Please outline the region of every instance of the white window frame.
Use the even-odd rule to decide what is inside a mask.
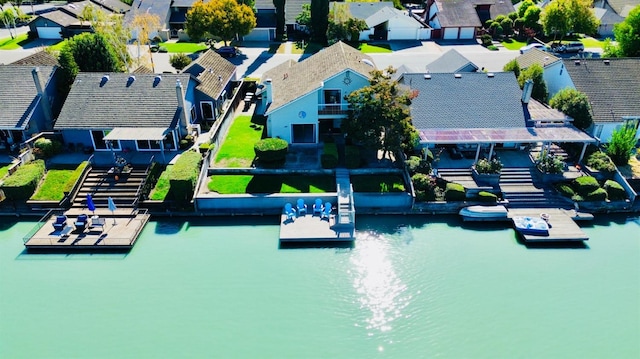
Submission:
[[[105,149],[97,148],[96,145],[93,134],[94,131],[102,131],[100,130],[89,130],[92,143],[93,147],[95,151],[110,151],[112,150],[109,146],[105,144],[106,148]],[[116,140],[114,141],[110,141],[112,145],[113,151],[121,151],[121,145],[120,140]],[[107,135],[112,131],[110,130],[102,130],[104,138]]]
[[[200,105],[201,114],[204,120],[213,120],[216,118],[215,111],[215,107],[213,102],[211,101],[202,101],[201,100]],[[202,106],[204,105],[202,104],[209,104],[211,107],[211,111],[212,117],[210,118],[205,117],[205,113]]]

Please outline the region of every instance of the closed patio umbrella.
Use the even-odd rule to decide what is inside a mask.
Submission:
[[[95,210],[96,208],[94,203],[92,199],[92,195],[91,194],[87,194],[87,200],[86,204],[88,209],[95,215]]]
[[[117,208],[112,198],[110,197],[108,197],[108,207],[111,212],[112,210],[112,214],[113,216],[115,211]],[[115,215],[113,219],[114,220],[113,223],[116,224],[116,222]]]

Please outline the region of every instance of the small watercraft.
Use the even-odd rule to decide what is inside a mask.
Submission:
[[[463,218],[464,221],[486,221],[503,220],[507,220],[508,211],[505,207],[501,205],[491,206],[486,206],[476,205],[463,208],[458,212]]]
[[[526,235],[549,236],[549,224],[544,219],[535,217],[521,216],[513,216],[513,220],[516,230],[521,233]]]

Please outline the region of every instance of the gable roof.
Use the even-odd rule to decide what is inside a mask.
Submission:
[[[393,2],[386,1],[384,2],[347,2],[349,3],[337,2],[340,4],[346,4],[352,17],[364,20],[371,16],[383,8],[389,7],[393,8]],[[335,6],[336,2],[332,2],[331,7]]]
[[[178,117],[179,113],[176,92],[176,81],[180,80],[185,94],[191,77],[187,74],[136,74],[134,82],[129,80],[130,74],[122,73],[112,73],[108,74],[91,72],[81,72],[77,76],[54,127],[56,129],[108,129],[118,127],[170,127]],[[102,76],[108,76],[108,80],[104,81]]]
[[[591,105],[594,122],[617,122],[626,116],[640,116],[640,58],[614,58],[610,59],[584,59],[576,60],[566,59],[562,61],[576,89],[587,96]]]
[[[335,44],[326,48],[304,60],[297,63],[291,60],[280,65],[268,71],[263,75],[262,80],[271,79],[272,83],[272,102],[268,110],[270,112],[293,101],[298,98],[311,92],[319,87],[320,83],[337,74],[349,69],[358,73],[365,77],[369,78],[369,72],[375,69],[375,66],[368,65],[374,63],[371,57],[340,41]]]
[[[54,56],[47,52],[43,50],[44,51],[39,51],[26,57],[11,63],[13,65],[40,66],[59,66],[59,62]]]
[[[525,127],[524,115],[520,99],[522,92],[512,72],[503,72],[494,74],[476,73],[453,74],[447,73],[421,74],[423,73],[405,74],[400,81],[414,90],[418,90],[418,96],[412,100],[411,111],[414,126],[418,129],[458,129],[481,128],[502,128]]]
[[[545,52],[535,48],[534,48],[519,56],[515,58],[520,68],[525,69],[529,67],[534,64],[539,64],[544,68],[560,61],[561,59],[547,52]]]
[[[640,5],[640,0],[605,0],[617,14],[623,17],[627,17],[629,12],[636,6]]]
[[[196,77],[201,83],[195,88],[214,99],[218,99],[228,83],[232,78],[236,70],[236,66],[221,56],[213,50],[209,49],[203,54],[185,68],[182,72],[191,74]]]
[[[63,6],[58,8],[60,10],[69,14],[77,19],[81,16],[83,11],[85,7],[89,6],[93,6],[96,10],[101,11],[105,13],[110,14],[114,12],[110,8],[102,7],[99,3],[95,3],[88,0],[76,2],[69,3]]]
[[[410,16],[406,16],[403,12],[392,7],[383,7],[375,13],[367,18],[365,21],[369,27],[373,27],[395,18],[398,18],[403,21],[411,24],[415,26],[421,26],[421,23],[417,21],[417,20]]]
[[[615,24],[624,21],[624,18],[613,11],[608,9],[602,8],[593,8],[592,10],[596,18],[600,23],[600,25]]]
[[[17,128],[24,129],[28,123],[27,121],[30,115],[30,111],[36,103],[34,101],[37,95],[35,83],[32,74],[33,66],[11,65],[0,65],[0,98],[1,107],[0,114],[0,128],[10,129]],[[54,71],[55,66],[40,66],[40,78],[43,83],[43,87]]]
[[[489,12],[490,18],[494,18],[500,15],[506,15],[515,11],[511,1],[497,0],[436,0],[435,2],[438,8],[438,18],[442,27],[478,27],[482,26],[481,20],[476,9],[478,6],[489,6]]]
[[[454,49],[450,49],[450,50],[446,52],[437,59],[430,63],[426,65],[426,69],[430,72],[435,73],[454,73],[459,71],[470,65],[476,69],[474,70],[478,70],[478,67],[476,65]]]
[[[130,10],[131,6],[119,0],[91,0],[91,2],[95,3],[115,13],[124,13]]]
[[[61,10],[56,10],[39,15],[39,17],[44,18],[53,22],[61,26],[62,27],[66,27],[71,25],[80,24],[80,20],[73,16],[68,13]]]
[[[532,120],[553,121],[561,121],[569,119],[567,115],[560,111],[555,109],[532,98],[531,97],[528,104],[526,109],[529,113]]]
[[[172,0],[156,0],[150,1],[138,0],[134,0],[131,6],[131,10],[125,14],[124,23],[130,23],[137,13],[147,13],[159,16],[161,25],[162,25],[166,22],[168,18]]]
[[[287,0],[285,3],[285,24],[292,24],[296,23],[296,18],[302,11],[302,6],[305,4],[311,4],[311,0]],[[276,10],[272,0],[255,0],[255,8],[259,10]]]

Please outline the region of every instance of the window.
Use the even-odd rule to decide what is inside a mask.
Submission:
[[[315,124],[292,124],[292,143],[316,143],[315,128]]]
[[[339,90],[324,90],[324,103],[327,104],[340,104],[341,102],[341,91]]]
[[[106,142],[104,138],[111,130],[91,130],[91,136],[94,146],[95,150],[109,150],[111,149],[120,151],[120,141],[110,141],[111,145],[111,148],[108,147]]]
[[[191,123],[195,123],[197,119],[197,115],[195,106],[192,106],[191,111]]]
[[[213,103],[211,102],[201,102],[200,104],[202,116],[205,120],[213,120],[214,118],[213,107]]]

